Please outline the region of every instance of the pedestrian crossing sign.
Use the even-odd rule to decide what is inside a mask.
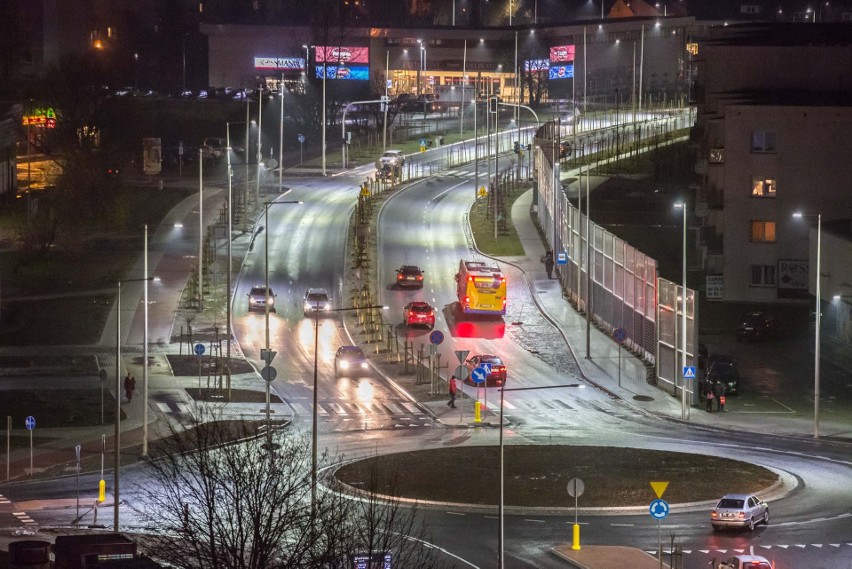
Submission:
[[[488,194],[488,192],[484,186],[483,186],[479,189],[478,193],[478,197],[486,197]]]
[[[694,366],[687,366],[683,367],[683,378],[686,379],[695,379],[696,377],[696,370]]]
[[[369,187],[367,183],[363,183],[365,184],[361,187],[361,190],[360,195],[364,197],[369,197],[370,195]]]

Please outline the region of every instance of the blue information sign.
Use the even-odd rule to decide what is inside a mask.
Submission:
[[[36,423],[36,419],[32,416],[27,416],[25,419],[25,425],[26,429],[31,431],[35,429]]]
[[[305,139],[305,137],[303,134],[299,134],[297,138],[300,143],[304,143]]]
[[[661,520],[665,518],[668,514],[670,509],[669,505],[665,500],[659,499],[654,499],[650,504],[649,511],[651,516],[655,519]]]
[[[568,254],[565,252],[557,252],[557,256],[556,261],[557,265],[566,265],[568,262]]]
[[[685,366],[687,367],[683,367],[683,378],[686,379],[695,379],[696,377],[696,370],[695,366]]]
[[[438,330],[433,330],[429,336],[431,344],[440,345],[444,340],[444,334]]]
[[[204,354],[205,352],[205,347],[203,344],[199,343],[194,346],[194,351],[196,355],[200,356]]]
[[[485,382],[487,378],[488,373],[482,366],[475,368],[471,371],[471,379],[474,384],[481,384]]]
[[[485,362],[481,362],[478,366],[485,370],[486,374],[490,374],[492,371],[492,367],[491,363]]]

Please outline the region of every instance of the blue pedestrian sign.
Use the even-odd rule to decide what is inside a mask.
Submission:
[[[654,499],[650,504],[649,511],[651,516],[655,519],[660,520],[664,519],[668,515],[670,508],[669,504],[665,500],[659,499]]]
[[[444,335],[440,330],[432,331],[429,337],[431,344],[436,345],[440,345],[444,340]]]
[[[305,141],[305,137],[303,134],[299,134],[297,138],[298,138],[299,143],[304,143]]]
[[[32,416],[27,416],[25,419],[25,425],[26,429],[31,431],[35,429],[36,423],[36,419]]]
[[[203,344],[199,343],[194,346],[194,353],[199,356],[203,355],[205,352],[205,347]]]
[[[480,367],[474,368],[471,372],[471,379],[474,384],[481,384],[485,382],[487,378],[488,373],[481,365]]]
[[[568,262],[568,254],[565,252],[557,252],[557,256],[556,261],[557,265],[566,265]]]
[[[695,366],[684,366],[683,369],[683,379],[696,379],[696,370]]]
[[[478,366],[485,370],[486,374],[490,374],[492,371],[492,364],[488,362],[481,362]]]

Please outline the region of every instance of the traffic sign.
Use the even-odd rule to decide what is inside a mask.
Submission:
[[[579,478],[575,477],[568,481],[567,489],[569,496],[574,497],[578,497],[582,495],[584,491],[584,482]]]
[[[304,143],[305,141],[305,136],[302,134],[298,134],[297,138],[299,143]]]
[[[481,186],[478,192],[478,197],[485,197],[488,195],[488,191],[486,190],[485,186]]]
[[[457,379],[464,381],[469,377],[469,372],[466,366],[460,364],[455,370],[454,374]]]
[[[656,499],[650,503],[649,512],[654,519],[661,520],[665,518],[668,515],[670,507],[668,503],[664,500],[660,499]]]
[[[651,481],[650,484],[655,493],[658,499],[662,497],[669,484],[669,481]]]
[[[488,373],[482,366],[475,368],[471,371],[471,380],[476,384],[481,384],[485,382],[487,378]]]
[[[480,362],[479,367],[483,368],[488,375],[492,372],[492,367],[491,363],[485,362]]]
[[[440,345],[444,340],[444,335],[440,330],[435,330],[431,332],[429,337],[431,344],[436,345]]]
[[[194,346],[194,353],[199,356],[203,355],[205,352],[205,347],[203,344],[199,343]]]
[[[31,431],[35,429],[36,423],[36,419],[32,416],[27,416],[25,419],[25,423],[26,429]]]
[[[556,261],[557,265],[566,265],[568,262],[568,254],[565,252],[557,252],[557,256]]]
[[[261,370],[261,374],[262,378],[268,382],[271,382],[275,380],[277,376],[277,371],[274,367],[266,366]]]
[[[683,379],[696,379],[696,370],[695,366],[684,366],[683,369]]]
[[[277,351],[261,348],[260,352],[261,360],[265,362],[268,367],[272,362],[277,354]]]
[[[455,353],[459,362],[464,363],[466,359],[470,352],[470,350],[456,350]]]
[[[623,344],[627,338],[627,332],[622,328],[616,328],[612,334],[613,339],[619,344]]]

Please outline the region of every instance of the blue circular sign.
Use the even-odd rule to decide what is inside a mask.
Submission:
[[[627,332],[622,328],[618,328],[613,331],[612,336],[615,341],[620,344],[624,343],[627,338]]]
[[[650,504],[649,511],[652,518],[660,520],[663,519],[668,515],[670,507],[668,503],[664,500],[660,499],[654,499]]]
[[[482,367],[475,367],[471,372],[471,379],[474,384],[481,384],[486,381],[488,372]]]
[[[299,134],[298,136],[298,140],[300,143],[304,143],[305,139],[305,137],[303,134]]]
[[[194,346],[194,351],[196,355],[200,356],[204,354],[205,352],[205,347],[203,344],[199,343]]]
[[[438,330],[433,330],[429,336],[431,344],[440,345],[444,340],[444,334]]]
[[[36,423],[36,419],[32,416],[27,416],[25,419],[25,423],[26,429],[31,431],[35,429]]]

